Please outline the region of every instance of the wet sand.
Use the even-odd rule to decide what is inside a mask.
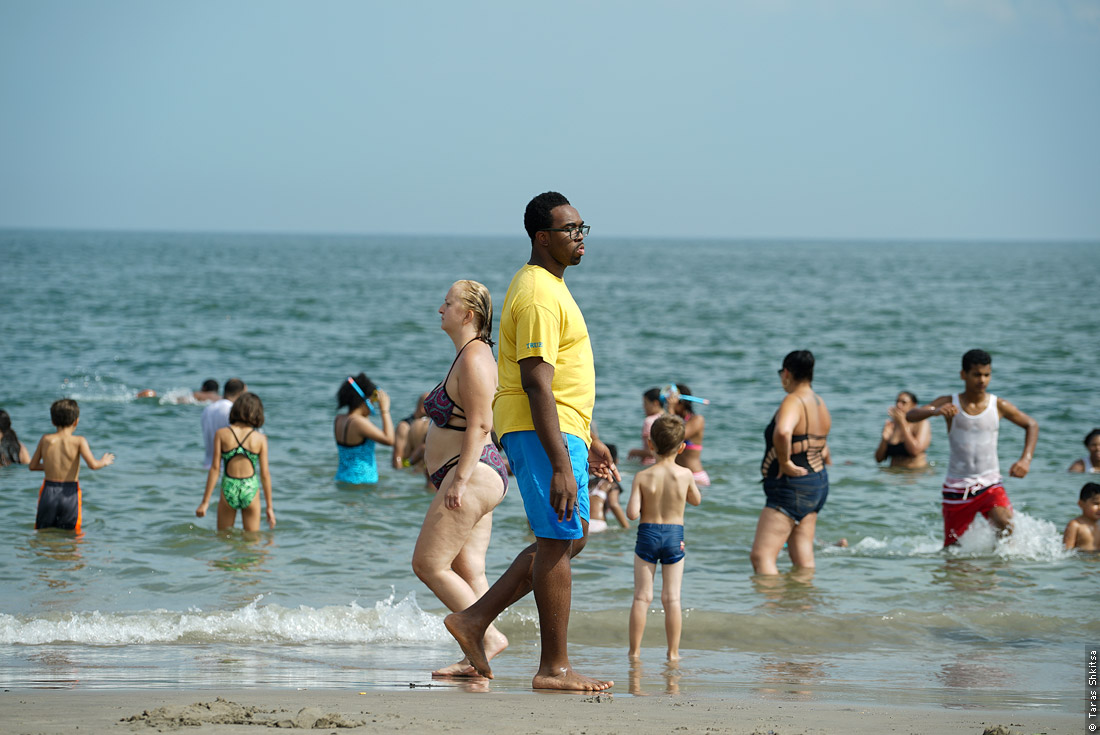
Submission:
[[[228,691],[90,690],[7,690],[0,693],[0,732],[27,735],[184,732],[190,735],[252,734],[278,729],[309,729],[331,733],[399,732],[404,733],[474,732],[488,734],[582,733],[586,735],[696,733],[747,735],[840,734],[951,734],[1074,733],[1087,732],[1085,713],[866,706],[814,701],[782,702],[714,696],[661,695],[644,697],[489,690],[478,693],[475,687],[446,687],[387,692],[328,690],[301,691],[282,689]]]

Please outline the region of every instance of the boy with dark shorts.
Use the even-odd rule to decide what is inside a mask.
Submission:
[[[948,472],[942,488],[942,503],[945,528],[944,548],[956,544],[979,512],[1004,535],[1011,534],[1013,510],[1002,483],[997,452],[998,427],[1001,418],[1005,418],[1026,430],[1023,454],[1010,468],[1010,476],[1022,478],[1028,473],[1039,431],[1037,422],[1007,401],[986,391],[991,378],[991,356],[982,350],[974,349],[963,355],[960,375],[966,387],[963,393],[937,397],[932,403],[908,411],[906,417],[910,423],[922,421],[937,414],[945,418],[951,448]]]
[[[45,471],[46,478],[40,489],[35,528],[57,528],[81,532],[82,493],[78,481],[81,457],[90,469],[96,470],[114,463],[115,455],[106,452],[98,461],[94,458],[86,438],[73,434],[79,422],[79,407],[76,401],[71,399],[61,399],[50,405],[51,420],[57,429],[56,433],[42,436],[28,466],[31,471]]]
[[[680,596],[685,554],[683,521],[686,504],[700,505],[702,497],[691,469],[677,464],[676,457],[685,449],[685,428],[682,418],[664,413],[652,425],[648,445],[657,460],[654,465],[640,471],[635,475],[627,510],[628,519],[641,518],[636,541],[634,564],[634,597],[629,622],[629,659],[636,661],[640,659],[640,649],[649,606],[653,599],[653,583],[657,562],[662,564],[662,604],[664,608],[668,661],[679,660],[679,644],[682,626]]]

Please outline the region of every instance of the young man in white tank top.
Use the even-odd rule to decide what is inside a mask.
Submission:
[[[1010,476],[1022,478],[1028,473],[1038,435],[1038,423],[1007,401],[986,391],[991,378],[991,356],[982,350],[970,350],[963,356],[960,376],[965,384],[965,392],[939,397],[925,406],[912,409],[905,416],[910,423],[918,422],[939,414],[945,418],[951,448],[948,472],[943,485],[943,512],[945,528],[945,547],[955,544],[971,524],[977,514],[981,512],[1004,536],[1012,532],[1012,507],[1002,484],[997,451],[999,421],[1003,417],[1025,429],[1025,445],[1021,458],[1010,467]]]

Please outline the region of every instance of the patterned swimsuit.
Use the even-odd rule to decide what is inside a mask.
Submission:
[[[457,426],[451,423],[451,417],[465,421],[464,411],[455,402],[446,390],[446,384],[459,357],[468,345],[475,340],[471,340],[459,350],[444,380],[429,393],[424,402],[426,413],[437,427],[466,432],[466,425]],[[503,494],[507,494],[508,484],[508,474],[505,463],[494,444],[490,443],[484,446],[479,461],[486,464],[496,471],[503,481]],[[446,475],[459,463],[460,455],[456,455],[445,462],[428,476],[438,491]]]

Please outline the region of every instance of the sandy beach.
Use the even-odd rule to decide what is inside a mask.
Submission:
[[[0,694],[0,732],[31,735],[62,733],[133,733],[183,731],[197,735],[255,734],[259,728],[324,730],[331,733],[392,732],[412,733],[475,732],[490,734],[582,733],[593,735],[629,732],[638,735],[674,732],[789,735],[797,733],[904,733],[941,734],[1086,733],[1086,716],[1066,713],[845,705],[833,702],[779,702],[723,697],[598,695],[531,692],[472,691],[468,688],[446,687],[394,692],[321,690],[162,691],[136,690],[75,691],[57,690],[6,690]]]

